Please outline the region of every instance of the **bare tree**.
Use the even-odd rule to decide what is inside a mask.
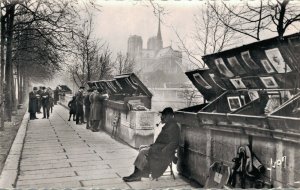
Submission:
[[[194,20],[195,27],[193,32],[189,39],[193,41],[192,46],[195,48],[192,48],[186,44],[188,44],[185,39],[183,39],[175,29],[173,29],[179,41],[179,46],[180,50],[186,54],[189,61],[195,65],[200,66],[201,68],[205,67],[205,63],[201,60],[201,56],[206,54],[218,52],[222,51],[226,47],[230,46],[233,42],[233,38],[236,36],[231,29],[227,26],[222,24],[220,20],[215,17],[214,9],[208,4],[207,4],[199,8],[199,13],[195,15]],[[223,19],[224,23],[230,24],[232,22],[231,15],[227,15]],[[214,8],[220,12],[220,13],[225,11],[216,5],[217,4],[215,1]]]
[[[258,4],[253,2],[247,1],[242,3],[238,5],[230,5],[222,0],[222,7],[225,11],[221,13],[215,4],[210,4],[216,15],[223,25],[228,27],[232,30],[243,35],[250,37],[257,40],[261,40],[262,33],[268,32],[266,31],[276,32],[279,38],[282,38],[287,29],[292,26],[297,27],[293,24],[300,21],[300,7],[298,3],[287,0],[275,0],[277,1],[269,0],[265,1],[261,0]],[[230,16],[232,21],[231,23],[225,22],[227,21],[223,19]]]
[[[180,87],[184,90],[181,91],[181,95],[186,101],[186,105],[187,107],[191,106],[191,105],[193,101],[198,96],[199,92],[197,89],[193,88],[189,85],[182,85],[182,87]]]
[[[102,50],[99,54],[97,59],[97,63],[94,67],[93,71],[94,71],[95,80],[101,80],[108,79],[112,79],[113,75],[112,74],[114,66],[114,64],[112,61],[111,55],[112,53],[109,49],[108,44],[106,47],[102,49]]]
[[[135,63],[134,59],[131,58],[127,55],[123,55],[122,52],[118,52],[117,55],[115,62],[115,68],[118,74],[129,73],[134,72],[135,67]]]
[[[5,103],[5,107],[7,115],[7,120],[11,121],[11,110],[15,106],[13,97],[15,97],[15,85],[13,79],[13,68],[15,67],[17,71],[21,63],[19,58],[15,59],[20,51],[24,51],[24,45],[21,49],[17,41],[17,36],[22,36],[27,35],[26,31],[35,31],[29,35],[48,45],[41,46],[37,46],[38,44],[32,42],[32,47],[25,46],[32,51],[31,53],[33,59],[40,57],[47,55],[44,60],[47,59],[46,63],[56,64],[61,63],[63,59],[62,52],[70,51],[68,41],[75,32],[76,22],[79,10],[76,6],[78,4],[77,0],[66,0],[62,1],[58,0],[47,0],[43,1],[29,0],[16,0],[12,1],[8,0],[3,0],[0,2],[1,6],[1,70],[2,74],[1,76],[6,85],[4,93],[6,97]],[[35,68],[39,71],[43,71],[56,67],[39,66]],[[42,48],[41,51],[36,51],[35,56],[33,53],[34,48]],[[37,60],[28,60],[29,64]],[[18,78],[20,78],[20,72],[16,72]],[[7,54],[3,54],[5,48]],[[15,60],[19,60],[18,65]],[[47,77],[47,75],[43,75],[41,77]],[[25,82],[28,83],[29,79]]]

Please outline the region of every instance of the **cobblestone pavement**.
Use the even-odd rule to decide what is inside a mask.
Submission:
[[[118,188],[127,189],[132,188],[136,189],[155,188],[192,188],[188,182],[177,176],[175,181],[167,172],[165,176],[160,177],[158,181],[152,181],[148,178],[144,178],[139,182],[124,183],[121,177],[131,174],[133,170],[133,162],[138,152],[127,145],[113,139],[106,132],[100,132],[94,133],[85,129],[85,125],[75,125],[74,121],[68,122],[68,110],[61,106],[57,105],[54,108],[54,112],[49,119],[41,119],[29,121],[23,150],[21,157],[19,172],[16,185],[17,188],[74,188],[85,187],[89,188],[93,187],[104,188]],[[37,117],[42,117],[40,113]]]

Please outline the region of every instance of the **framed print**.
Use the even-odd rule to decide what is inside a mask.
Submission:
[[[241,89],[246,88],[246,87],[242,81],[242,79],[240,78],[236,78],[234,79],[230,79],[231,82],[236,89]]]
[[[272,48],[274,49],[265,50],[266,55],[269,60],[277,72],[280,73],[291,72],[291,68],[285,62],[278,48]]]
[[[217,82],[215,74],[211,73],[209,75],[215,84],[223,90],[227,89],[226,88],[222,86],[222,85]]]
[[[248,93],[250,100],[253,101],[257,99],[259,99],[259,95],[257,91],[252,90],[251,89]]]
[[[229,64],[235,72],[241,75],[246,73],[244,69],[240,64],[235,56],[228,58],[227,59],[229,63]]]
[[[199,73],[195,73],[194,72],[193,77],[198,84],[207,89],[211,89],[213,87],[209,85],[203,78]]]
[[[267,73],[274,73],[275,71],[271,65],[268,60],[264,59],[262,61],[261,59],[261,64],[262,64]]]
[[[230,109],[230,111],[234,111],[238,109],[242,106],[241,103],[241,101],[239,97],[237,96],[233,96],[231,97],[227,97],[228,104]]]
[[[260,79],[266,88],[277,88],[278,86],[278,85],[274,78],[272,77],[260,77]]]
[[[259,68],[252,58],[251,59],[250,52],[248,51],[244,51],[246,52],[241,52],[241,56],[243,60],[247,66],[248,67],[251,69],[255,69]]]
[[[234,77],[234,75],[228,68],[225,64],[222,58],[217,58],[219,59],[215,59],[215,63],[220,73],[221,74],[227,77]]]

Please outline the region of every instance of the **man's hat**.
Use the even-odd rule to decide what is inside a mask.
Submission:
[[[174,112],[172,108],[170,107],[166,107],[164,110],[159,112],[160,113],[165,115],[166,114],[174,114]]]
[[[33,90],[38,90],[38,88],[37,87],[33,87]]]
[[[43,86],[43,87],[40,88],[43,89],[43,90],[47,88]]]

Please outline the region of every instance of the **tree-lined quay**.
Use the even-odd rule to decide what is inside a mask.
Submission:
[[[175,163],[180,174],[208,188],[299,187],[299,145],[300,81],[299,51],[300,37],[300,2],[289,0],[222,1],[176,2],[145,0],[134,2],[112,2],[97,0],[1,0],[0,5],[0,40],[0,136],[4,134],[12,135],[9,139],[14,139],[14,133],[10,133],[6,126],[21,127],[4,166],[4,174],[19,175],[17,180],[12,179],[13,187],[31,187],[37,181],[40,186],[57,182],[58,187],[85,187],[100,184],[109,189],[115,181],[119,188],[137,188],[146,176],[154,181],[162,176],[166,169],[171,168],[171,176],[175,178],[172,169]],[[124,162],[123,149],[131,152],[137,149],[133,172],[130,176],[128,162]],[[104,160],[111,156],[121,162],[127,173],[120,174],[117,170],[109,171],[115,163],[107,164]],[[85,142],[82,146],[76,146],[87,135],[101,134],[101,139],[92,138],[95,144]],[[104,149],[100,149],[104,140],[116,151],[111,155]],[[26,108],[29,113],[27,131],[27,113],[22,124],[15,123]],[[91,174],[79,167],[97,167]],[[115,139],[122,140],[133,148],[122,146]],[[6,159],[8,151],[6,143],[5,153],[1,153],[2,160]],[[61,105],[70,109],[68,118]],[[150,182],[150,188],[157,187],[160,183]],[[86,153],[98,157],[90,161]],[[163,127],[158,135],[156,126]],[[112,135],[108,140],[104,131]],[[24,146],[22,138],[27,134]],[[22,165],[10,165],[19,161]],[[5,178],[1,174],[0,185]],[[48,160],[47,154],[54,154]],[[83,158],[74,159],[78,154]],[[101,174],[100,179],[93,176]],[[35,154],[40,157],[33,160]],[[176,187],[182,186],[181,181]],[[173,187],[169,184],[163,187]],[[38,116],[42,111],[43,117]]]

